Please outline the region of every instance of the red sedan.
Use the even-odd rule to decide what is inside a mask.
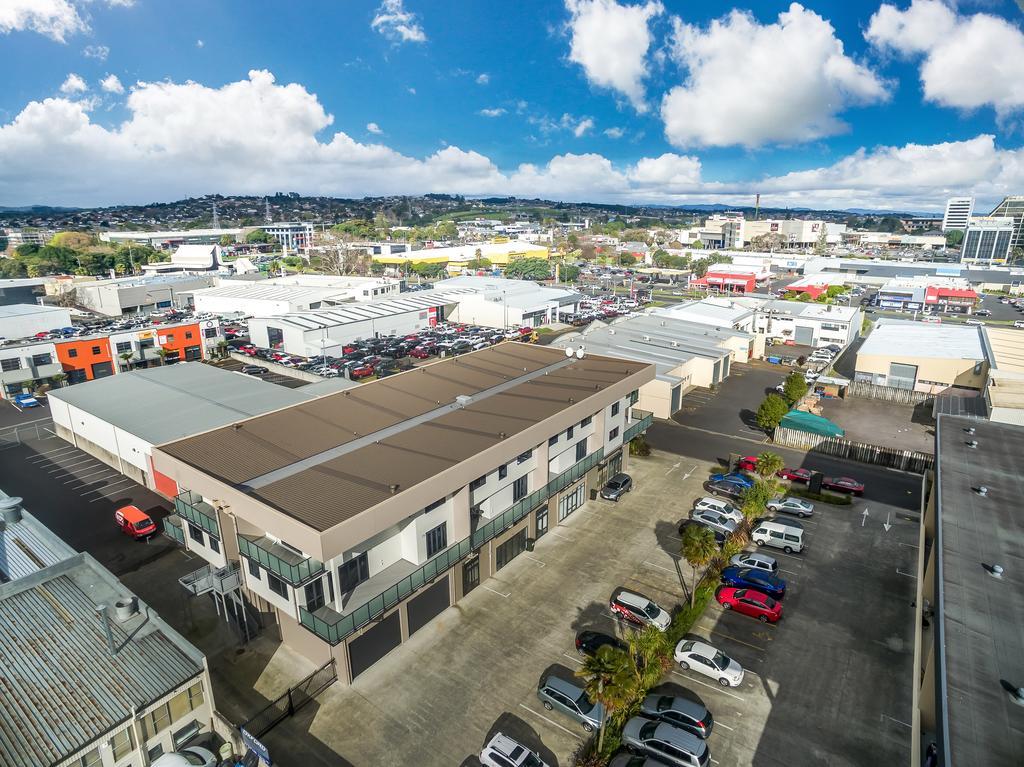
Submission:
[[[777,476],[781,478],[793,481],[808,483],[810,480],[812,472],[810,470],[803,468],[791,468],[787,467],[777,472]]]
[[[825,477],[822,481],[822,488],[839,492],[850,493],[857,496],[862,496],[865,488],[864,484],[850,477]]]
[[[741,589],[730,587],[723,587],[716,592],[716,599],[725,610],[734,610],[739,613],[757,618],[764,623],[770,622],[775,623],[782,617],[782,605],[770,597],[760,592],[749,589]]]
[[[740,470],[747,471],[756,471],[758,462],[757,456],[746,456],[739,459],[737,465]]]

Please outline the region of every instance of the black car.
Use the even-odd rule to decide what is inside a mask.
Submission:
[[[628,651],[628,647],[625,643],[613,636],[601,632],[588,630],[579,632],[576,636],[575,641],[576,650],[580,655],[589,656],[595,655],[600,648],[604,646],[610,646],[623,651]]]
[[[707,481],[704,486],[705,490],[713,495],[724,497],[737,501],[741,500],[746,490],[746,488],[736,483],[725,480]]]
[[[254,365],[246,365],[242,367],[241,372],[248,375],[259,376],[264,376],[269,372],[266,367]]]
[[[632,481],[630,475],[623,473],[619,473],[610,478],[601,491],[600,496],[607,500],[618,501],[621,496],[632,489]]]
[[[714,725],[714,721],[711,713],[704,704],[686,697],[652,694],[645,697],[641,705],[640,714],[649,718],[667,722],[674,726],[688,731],[705,740],[710,735]]]

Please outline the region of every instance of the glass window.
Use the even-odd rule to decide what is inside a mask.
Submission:
[[[94,355],[98,355],[101,354],[101,347],[99,346],[93,346],[91,349],[91,353]]]
[[[576,462],[583,460],[586,456],[586,440],[584,439],[577,443],[576,448]]]
[[[517,463],[521,464],[529,460],[532,456],[532,450],[528,450],[517,457]]]
[[[212,535],[208,535],[208,544],[210,549],[216,553],[220,553],[220,548],[218,539]]]
[[[110,744],[114,759],[114,761],[118,761],[131,753],[134,748],[134,742],[131,728],[127,728],[114,735],[111,739]]]
[[[618,415],[620,408],[620,403],[617,402],[612,405],[611,410],[611,414],[613,417]]]
[[[168,703],[171,722],[176,722],[188,714],[191,710],[189,703],[188,691],[185,690],[173,697]]]
[[[162,744],[158,743],[152,747],[148,751],[148,761],[151,763],[164,754],[164,750]]]
[[[34,365],[47,365],[52,363],[52,356],[48,353],[43,354],[32,355],[32,361]]]
[[[520,500],[528,494],[528,476],[524,476],[515,480],[513,484],[513,501],[515,502]]]
[[[274,593],[284,598],[288,598],[288,591],[287,586],[284,581],[279,578],[274,574],[268,571],[267,576],[268,585]]]
[[[591,418],[593,417],[588,417],[582,420],[579,427],[584,428],[585,428],[591,424],[593,419]]]
[[[470,482],[469,489],[471,490],[475,490],[479,488],[485,484],[486,480],[486,476],[482,476]]]
[[[0,360],[0,370],[5,371],[11,371],[21,369],[21,358],[8,358],[6,359]]]
[[[143,717],[142,721],[144,737],[148,740],[161,732],[169,726],[171,722],[170,713],[168,705],[165,703],[158,706]]]
[[[616,427],[609,432],[608,439],[613,440],[617,438],[619,434],[619,429],[620,428]]]
[[[574,427],[569,427],[567,430],[566,435],[567,439],[571,440],[573,438],[574,434]]]
[[[256,561],[247,557],[246,559],[249,573],[254,579],[259,580],[261,579],[260,567]]]
[[[189,534],[192,539],[201,545],[204,544],[204,538],[202,530],[194,524],[189,523]]]
[[[69,358],[74,358],[78,356],[78,350],[73,348],[68,350],[68,354]]]
[[[558,440],[558,435],[556,435],[549,438],[548,443],[549,447],[552,446],[556,445]]]
[[[323,579],[318,579],[308,584],[304,587],[304,593],[306,604],[306,609],[311,612],[315,612],[326,604],[323,583]]]
[[[132,346],[131,342],[118,342],[116,345],[116,349],[119,354],[132,352]]]
[[[499,467],[498,472],[498,476],[499,480],[507,478],[507,464]]]
[[[78,767],[101,767],[102,763],[102,760],[98,746],[82,756],[78,762]]]
[[[193,335],[194,334],[190,331],[186,331],[185,334],[185,338],[188,339],[192,339]]]
[[[426,514],[444,505],[446,499],[442,498],[426,507],[425,512]]]
[[[217,328],[205,328],[204,331],[204,337],[209,338],[216,337],[217,333]]]
[[[447,521],[430,530],[426,534],[426,541],[427,557],[430,558],[447,548]]]

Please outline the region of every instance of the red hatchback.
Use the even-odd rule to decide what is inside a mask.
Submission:
[[[858,496],[862,496],[865,488],[863,483],[848,477],[825,477],[822,481],[822,488],[830,490],[848,493]]]
[[[723,587],[716,592],[716,599],[725,610],[731,610],[757,618],[762,622],[776,623],[782,617],[782,605],[772,598],[760,592],[750,589],[740,589],[732,587]]]
[[[376,371],[373,365],[364,363],[351,368],[349,372],[349,376],[352,380],[356,380],[374,375]]]
[[[810,470],[802,468],[789,468],[787,467],[777,472],[777,476],[784,479],[806,483],[810,481],[812,472]]]
[[[747,456],[740,458],[737,464],[738,469],[745,471],[756,471],[758,462],[757,456]]]

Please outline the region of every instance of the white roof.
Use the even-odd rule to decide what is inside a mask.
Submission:
[[[752,312],[750,308],[741,305],[727,300],[719,299],[707,299],[659,309],[654,313],[665,315],[673,318],[708,324],[731,327],[734,323],[750,316]]]
[[[178,247],[172,256],[171,263],[175,265],[183,265],[206,268],[215,266],[218,246],[212,245],[185,244]]]
[[[336,297],[339,302],[348,299],[347,294],[334,287],[318,287],[270,284],[265,281],[254,282],[242,281],[226,282],[219,286],[191,291],[194,297],[232,298],[250,300],[301,302],[320,301]]]
[[[485,258],[494,254],[507,254],[527,251],[548,250],[546,246],[523,240],[512,240],[504,243],[472,243],[464,245],[436,248],[429,248],[388,254],[393,257],[414,259],[426,257],[443,257],[451,261],[471,260],[477,257],[475,251],[480,250],[481,256]]]
[[[0,318],[8,318],[47,313],[53,314],[70,312],[67,308],[55,307],[32,304],[14,304],[10,305],[0,305]]]
[[[858,355],[872,355],[892,357],[924,357],[928,358],[986,360],[982,338],[983,327],[948,324],[933,324],[883,318],[876,322],[874,328],[859,350]]]

